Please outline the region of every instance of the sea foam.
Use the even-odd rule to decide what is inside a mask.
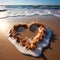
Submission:
[[[14,38],[9,37],[9,32],[8,35],[8,39],[11,43],[11,44],[15,46],[18,51],[23,54],[30,55],[34,57],[38,57],[41,56],[43,48],[47,47],[49,45],[52,34],[51,30],[48,28],[46,28],[47,32],[47,33],[43,40],[41,41],[43,42],[38,43],[38,47],[34,50],[26,50],[26,48],[19,45]]]
[[[39,15],[41,16],[46,15],[53,15],[57,17],[60,17],[60,9],[52,9],[52,8],[51,6],[49,10],[49,7],[45,6],[23,6],[25,7],[21,6],[16,6],[18,7],[14,6],[9,6],[4,8],[3,9],[3,10],[6,9],[6,11],[0,11],[0,18],[9,17],[15,17],[22,16],[26,16]],[[2,6],[0,9],[1,10],[2,10]]]

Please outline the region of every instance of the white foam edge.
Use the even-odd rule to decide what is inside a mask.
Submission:
[[[49,44],[52,33],[50,29],[46,27],[47,33],[47,34],[42,41],[42,43],[41,41],[38,45],[39,47],[32,51],[33,50],[26,50],[26,48],[19,45],[14,38],[8,37],[8,40],[15,46],[18,51],[24,54],[34,56],[35,57],[39,57],[42,53],[42,49],[48,46],[48,44]],[[8,35],[9,37],[9,32]]]

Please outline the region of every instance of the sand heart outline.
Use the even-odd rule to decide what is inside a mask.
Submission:
[[[26,47],[27,50],[35,50],[33,49],[37,48],[37,44],[43,39],[46,33],[46,28],[43,24],[35,23],[36,22],[29,24],[16,24],[11,28],[9,33],[10,35],[9,36],[14,38],[16,41],[18,43],[22,46]],[[35,32],[37,29],[38,32],[34,38],[30,41],[29,41],[21,36],[20,32],[24,30],[27,29],[32,32]],[[35,25],[35,29],[34,27]]]

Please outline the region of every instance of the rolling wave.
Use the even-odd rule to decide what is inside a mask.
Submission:
[[[47,15],[53,15],[57,17],[60,17],[60,9],[56,10],[58,9],[41,9],[41,7],[39,8],[30,8],[32,7],[28,8],[24,8],[18,7],[20,8],[6,8],[6,11],[2,10],[4,11],[0,11],[0,20],[1,18],[12,17],[25,16],[40,15],[40,16]],[[0,8],[0,10],[1,10],[1,9]]]

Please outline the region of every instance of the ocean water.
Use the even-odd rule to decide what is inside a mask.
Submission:
[[[30,16],[37,15],[41,16],[46,15],[53,15],[57,17],[60,17],[60,5],[56,6],[57,5],[3,5],[5,6],[0,6],[0,19],[5,18],[12,17],[25,16]]]

